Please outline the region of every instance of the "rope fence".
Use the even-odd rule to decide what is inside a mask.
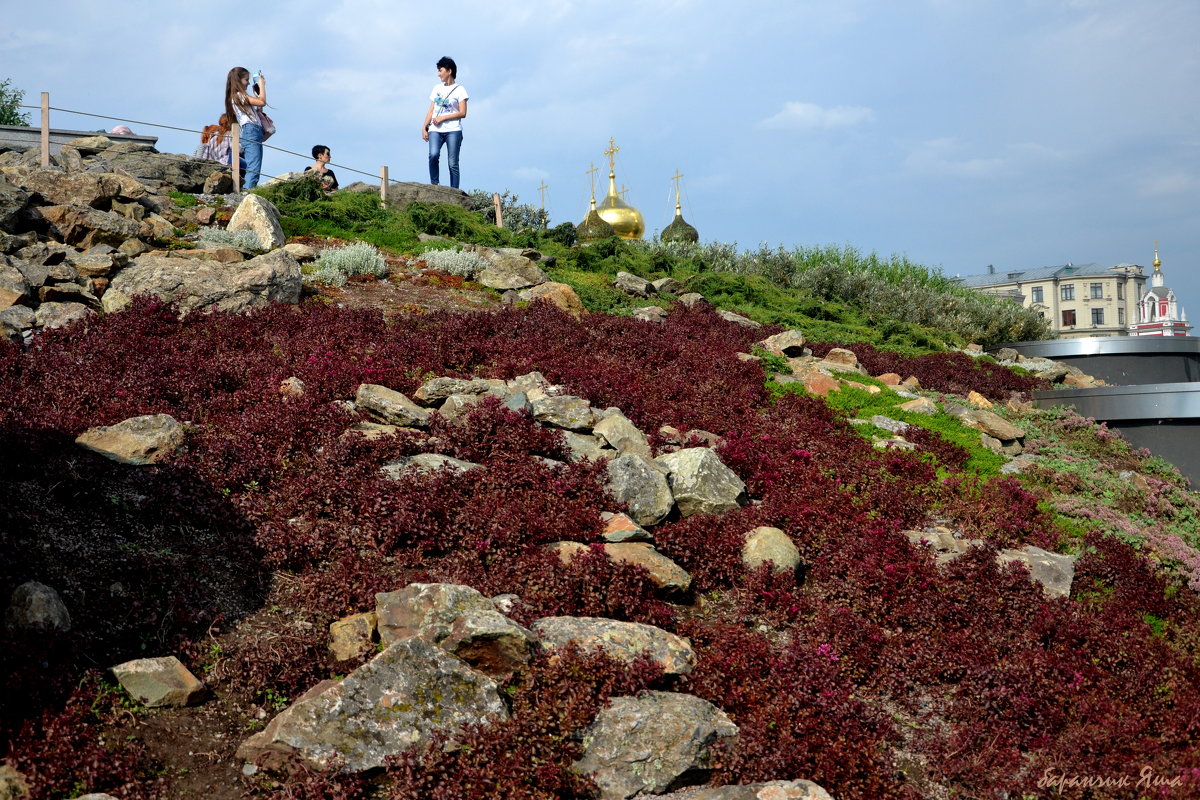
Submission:
[[[40,135],[41,147],[40,152],[41,166],[46,167],[50,165],[49,139],[51,111],[136,125],[202,135],[203,131],[141,120],[135,120],[49,106],[49,92],[41,92],[41,105],[18,104],[22,108],[41,111]],[[389,169],[385,164],[378,172],[381,204],[386,205],[389,182]],[[310,156],[263,142],[261,147],[307,160]],[[241,190],[240,164],[231,157],[231,169],[235,191]],[[240,153],[240,125],[233,123],[231,153]],[[330,162],[331,166],[349,172],[376,178],[376,173],[367,172],[347,165]],[[191,159],[187,156],[168,153],[159,154],[182,159]],[[269,175],[259,171],[262,177],[278,180],[278,176]],[[21,142],[27,141],[0,137],[0,141]],[[498,194],[492,197],[499,211],[500,198]],[[498,212],[497,225],[503,227]]]

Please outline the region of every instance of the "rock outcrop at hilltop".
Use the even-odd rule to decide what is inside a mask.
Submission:
[[[183,312],[212,308],[235,312],[276,302],[297,302],[300,295],[300,268],[291,253],[276,249],[284,243],[277,209],[256,195],[239,207],[232,229],[253,230],[266,254],[259,255],[233,247],[210,249],[173,249],[165,245],[181,230],[212,223],[216,210],[208,207],[179,208],[168,195],[172,192],[203,192],[228,179],[227,167],[216,162],[159,152],[143,143],[115,143],[101,135],[69,142],[48,168],[41,167],[38,150],[0,152],[0,334],[16,342],[26,342],[35,330],[64,326],[98,312],[123,310],[134,296],[144,294],[178,304]]]

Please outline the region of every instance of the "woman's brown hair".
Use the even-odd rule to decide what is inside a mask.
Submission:
[[[250,74],[245,67],[234,67],[228,72],[225,93],[225,107],[226,113],[231,121],[236,119],[234,97],[244,97],[241,80],[249,78]],[[249,111],[245,102],[235,104],[245,112]]]

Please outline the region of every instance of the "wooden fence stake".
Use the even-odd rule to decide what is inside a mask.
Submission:
[[[231,155],[231,171],[234,193],[239,192],[241,184],[240,155],[240,124],[234,122],[231,127],[232,134]]]
[[[387,196],[389,180],[389,171],[387,166],[382,166],[380,172],[380,181],[381,179],[380,189],[381,207],[386,207],[387,203]]]
[[[49,147],[50,143],[49,92],[41,92],[41,166],[48,167],[50,163],[50,156]]]
[[[496,222],[498,227],[503,228],[504,226],[502,215],[501,199],[499,193],[493,193],[493,201],[495,210]]]

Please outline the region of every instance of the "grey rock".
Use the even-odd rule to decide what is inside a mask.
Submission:
[[[653,323],[659,323],[663,322],[668,318],[668,314],[663,308],[656,306],[649,306],[635,309],[632,313],[632,317],[641,321]]]
[[[706,306],[710,304],[700,293],[690,292],[680,295],[678,298],[679,302],[685,306],[690,307]]]
[[[10,631],[25,630],[43,630],[70,631],[72,623],[71,618],[65,604],[54,589],[36,581],[29,581],[18,586],[13,592],[8,606],[5,611],[5,628]]]
[[[776,780],[762,783],[686,789],[668,794],[660,795],[658,800],[835,800],[832,796],[819,785],[807,780],[794,780],[790,781]]]
[[[402,458],[384,465],[381,469],[390,480],[400,480],[404,475],[433,472],[448,467],[452,472],[460,473],[475,469],[483,469],[482,465],[438,454],[427,453]]]
[[[656,795],[688,785],[704,783],[713,765],[713,746],[723,741],[730,745],[736,740],[738,729],[724,712],[705,700],[691,695],[651,690],[636,697],[615,697],[598,715],[583,737],[583,757],[573,765],[575,770],[591,776],[599,788],[601,800],[625,800],[639,796]]]
[[[499,252],[478,246],[475,251],[489,263],[479,272],[475,279],[486,287],[502,291],[524,289],[550,281],[548,275],[535,262],[524,256]]]
[[[95,309],[99,309],[101,304],[99,298],[83,286],[73,283],[56,283],[43,286],[38,290],[38,296],[42,304],[51,303],[70,304],[76,304]]]
[[[897,434],[901,434],[910,428],[910,424],[881,415],[873,415],[869,423],[878,428]]]
[[[516,412],[527,412],[532,414],[532,405],[526,393],[522,391],[513,391],[503,395],[502,405],[503,407]]]
[[[1026,432],[994,413],[983,409],[969,408],[956,403],[947,403],[945,407],[946,413],[956,416],[962,424],[981,431],[983,433],[1002,441],[1022,439]]]
[[[746,317],[727,310],[717,310],[717,315],[724,320],[733,323],[742,327],[757,329],[763,326],[759,323],[754,321]]]
[[[593,415],[589,400],[571,395],[560,395],[556,396],[548,396],[532,400],[533,417],[542,423],[578,432],[591,430],[593,425]]]
[[[65,327],[93,316],[95,312],[86,305],[72,302],[44,302],[38,306],[35,312],[35,325],[40,328],[51,329]]]
[[[99,210],[85,205],[53,205],[33,209],[34,216],[46,225],[50,235],[62,242],[84,249],[103,243],[116,246],[133,237],[139,236],[141,231],[140,224],[112,212]]]
[[[612,458],[619,455],[616,450],[608,447],[603,439],[597,436],[562,430],[568,448],[571,453],[571,461],[577,461],[587,458],[593,461]]]
[[[1073,581],[1075,556],[1054,553],[1032,546],[1026,546],[1019,549],[1003,549],[996,558],[1002,565],[1014,562],[1023,564],[1029,568],[1031,579],[1042,585],[1047,596],[1053,598],[1064,598],[1069,597]]]
[[[65,172],[49,169],[39,169],[32,172],[21,181],[23,188],[40,196],[46,205],[66,205],[89,206],[100,209],[106,209],[109,203],[121,194],[122,184],[117,176],[103,173]]]
[[[652,285],[655,291],[660,294],[667,294],[678,295],[683,292],[684,287],[682,283],[675,279],[670,277],[665,277],[653,281]]]
[[[4,337],[17,344],[22,344],[26,333],[32,330],[36,321],[36,316],[33,310],[25,306],[11,306],[0,311],[0,336]]]
[[[116,260],[112,254],[106,253],[79,253],[68,256],[68,262],[77,272],[82,277],[99,277],[109,275],[117,266]]]
[[[656,293],[653,285],[649,281],[627,272],[621,271],[617,273],[613,283],[615,287],[626,294],[644,298],[652,296]]]
[[[355,400],[356,404],[382,423],[406,427],[425,427],[428,423],[431,412],[419,406],[402,393],[381,385],[363,384],[358,387]]]
[[[749,569],[755,569],[769,561],[774,563],[776,572],[793,572],[800,566],[801,560],[799,551],[792,539],[782,530],[775,527],[761,526],[749,531],[742,549],[741,558],[743,565]]]
[[[227,229],[231,231],[244,230],[252,231],[257,235],[263,250],[273,250],[283,246],[286,240],[281,226],[279,209],[269,201],[255,194],[248,194],[240,203],[230,220]]]
[[[999,361],[1016,363],[1019,359],[1020,355],[1018,351],[1012,348],[1001,348],[992,355]]]
[[[641,655],[646,655],[661,667],[666,675],[683,675],[691,672],[695,664],[696,656],[689,642],[685,639],[654,626],[594,617],[546,617],[535,621],[530,629],[545,648],[556,649],[572,644],[583,650],[600,650],[611,657],[626,662],[631,662]]]
[[[256,308],[263,308],[273,303],[298,303],[301,291],[301,275],[299,263],[285,250],[277,250],[240,263],[225,263],[209,260],[146,255],[136,258],[130,265],[116,274],[102,300],[104,310],[109,313],[126,309],[135,295],[152,295],[164,301],[177,303],[182,315],[199,310],[214,310],[236,313]]]
[[[633,542],[644,542],[653,543],[653,538],[650,533],[645,530],[624,513],[601,512],[601,517],[605,524],[605,528],[601,535],[601,539],[610,543]]]
[[[481,396],[476,394],[454,394],[446,398],[438,408],[437,412],[446,419],[455,422],[463,421],[469,412],[480,403]]]
[[[153,148],[137,143],[120,143],[105,150],[105,158],[114,170],[122,170],[142,182],[159,182],[167,184],[182,192],[201,193],[208,175],[228,168],[215,162],[172,154],[153,153]]]
[[[417,637],[441,647],[489,675],[507,675],[529,662],[536,639],[530,631],[504,616],[492,601],[470,587],[454,584],[432,584],[414,583],[398,591],[376,594],[376,616],[381,644],[387,646],[411,637]]]
[[[621,454],[634,453],[649,458],[652,452],[646,436],[629,420],[618,411],[608,414],[594,426],[593,432]]]
[[[631,518],[640,525],[654,525],[661,521],[670,513],[675,501],[667,476],[660,466],[644,456],[633,453],[629,453],[610,460],[607,467],[609,477],[605,487],[613,498],[627,507]]]
[[[433,406],[452,395],[459,394],[470,394],[477,395],[495,391],[497,387],[494,382],[483,379],[462,379],[446,377],[438,377],[430,380],[420,386],[413,394],[413,399],[420,404],[427,406]],[[503,387],[505,383],[500,380],[499,384]]]
[[[688,516],[699,513],[713,514],[737,509],[745,497],[745,484],[735,473],[722,463],[714,451],[705,447],[693,447],[660,456],[654,461],[668,471],[668,479],[671,491],[681,515]]]
[[[182,425],[170,415],[158,414],[130,418],[111,426],[91,427],[75,439],[77,445],[120,463],[132,465],[145,465],[159,461],[173,453],[183,443],[184,433]]]
[[[314,769],[329,769],[339,764],[343,772],[357,772],[382,767],[386,758],[425,744],[436,731],[454,732],[466,726],[506,720],[509,716],[495,682],[433,644],[415,636],[394,644],[341,681],[323,681],[274,718],[263,731],[242,743],[236,756],[270,769],[286,769],[298,762]]]
[[[133,697],[147,707],[181,707],[194,704],[203,699],[206,694],[205,686],[174,656],[132,660],[113,667],[111,671],[122,687]]]
[[[413,202],[432,203],[446,203],[465,208],[471,208],[470,198],[467,192],[447,186],[410,182],[389,182],[387,193],[387,205],[394,210],[402,210]],[[343,191],[364,191],[379,195],[379,183],[354,182],[343,188]]]
[[[1001,466],[1000,471],[1003,474],[1019,474],[1035,464],[1041,457],[1036,455],[1028,454],[1021,454],[1011,459]]]

